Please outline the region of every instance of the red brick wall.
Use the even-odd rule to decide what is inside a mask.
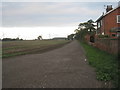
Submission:
[[[86,42],[90,42],[90,35],[86,34],[88,35],[85,35],[85,40]]]
[[[104,32],[105,30],[105,34],[110,35],[111,37],[112,33],[110,33],[110,29],[116,27],[120,27],[120,23],[117,23],[117,15],[120,15],[120,7],[110,13],[103,17],[102,22],[102,27],[100,28],[101,30],[101,35],[103,31]]]
[[[117,9],[112,12],[108,14],[104,17],[104,23],[105,27],[104,25],[105,33],[106,34],[107,34],[111,35],[110,30],[111,28],[118,27],[118,24],[120,27],[120,24],[117,23],[117,15],[119,15],[120,9],[119,7],[118,9]]]

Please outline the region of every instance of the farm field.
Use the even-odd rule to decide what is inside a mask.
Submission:
[[[40,41],[36,40],[37,41],[33,40],[30,40],[26,41],[3,41],[2,44],[2,57],[4,58],[14,56],[27,54],[36,53],[40,53],[53,49],[63,46],[63,45],[68,43],[71,41],[63,40],[44,40]]]

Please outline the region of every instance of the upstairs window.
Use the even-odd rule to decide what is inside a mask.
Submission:
[[[101,19],[98,23],[98,27],[99,29],[102,25],[102,21]]]
[[[103,22],[102,24],[102,19],[100,22],[100,23],[102,27]]]
[[[98,22],[98,28],[100,28],[100,22]]]
[[[120,15],[117,15],[117,23],[120,23]]]

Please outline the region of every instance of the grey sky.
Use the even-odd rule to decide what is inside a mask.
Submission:
[[[113,6],[117,5],[117,3],[115,2],[95,2],[75,2],[3,2],[2,5],[2,26],[5,27],[29,27],[33,26],[37,27],[42,26],[73,26],[77,25],[81,22],[84,22],[90,19],[96,20],[102,13],[104,10],[104,5],[112,4]]]
[[[82,1],[87,2],[113,2],[117,1],[118,2],[120,0],[1,0],[4,2],[84,2]]]
[[[5,2],[0,3],[0,12],[3,12],[1,13],[0,14],[0,21],[2,21],[2,28],[0,25],[0,32],[3,32],[1,33],[0,34],[0,38],[15,38],[17,37],[25,39],[29,39],[29,40],[37,38],[40,34],[45,39],[56,37],[68,37],[66,36],[70,34],[75,32],[73,31],[78,28],[78,25],[79,23],[88,21],[89,19],[93,19],[94,21],[101,16],[104,11],[105,13],[104,5],[113,5],[113,7],[117,6],[117,2],[15,2],[17,0],[15,0],[12,2],[7,2],[7,0],[5,0]],[[35,1],[37,1],[37,0],[33,0]],[[23,0],[25,1],[27,0]],[[73,0],[69,0],[71,1]]]

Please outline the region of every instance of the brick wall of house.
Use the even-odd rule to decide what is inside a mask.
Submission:
[[[103,34],[109,35],[113,38],[115,37],[112,37],[112,34],[117,34],[113,32],[111,32],[109,31],[113,28],[120,27],[120,23],[117,23],[117,15],[120,15],[120,7],[116,9],[102,17],[98,22],[103,22],[102,23],[100,28],[99,26],[99,29],[97,26],[98,30],[97,29],[97,34],[100,34],[105,33]],[[98,23],[96,24],[98,25]],[[101,20],[102,20],[103,21],[101,21]]]
[[[120,23],[117,23],[117,15],[120,15],[120,6],[119,8],[106,15],[103,19],[103,25],[102,29],[105,30],[105,34],[111,35],[113,33],[110,33],[110,29],[116,27],[120,27]]]

